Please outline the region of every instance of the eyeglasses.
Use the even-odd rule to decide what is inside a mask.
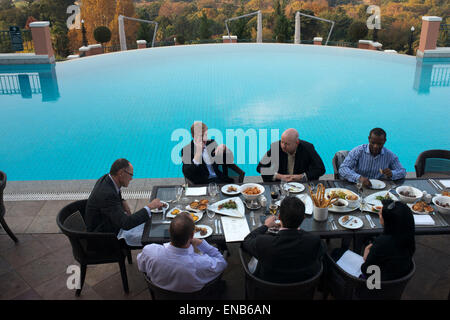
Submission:
[[[130,173],[124,169],[123,170],[123,171],[132,177],[134,176],[132,175],[134,174]]]

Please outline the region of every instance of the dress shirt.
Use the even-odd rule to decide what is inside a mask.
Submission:
[[[111,176],[112,175],[108,174],[109,177],[112,181],[118,194],[119,194],[122,200],[124,199],[122,198],[120,189],[117,185],[114,180]],[[145,208],[149,216],[151,217],[151,211],[149,207],[145,206],[144,208]]]
[[[375,157],[370,153],[369,144],[363,144],[351,150],[339,168],[339,173],[342,177],[351,182],[357,182],[361,176],[371,178],[378,179],[384,177],[384,175],[380,173],[380,169],[390,168],[392,172],[392,180],[396,180],[404,178],[406,175],[406,171],[401,164],[397,156],[387,148],[383,147],[380,153]]]
[[[289,154],[288,152],[288,158],[287,167],[288,175],[292,175],[294,174],[295,156],[296,152],[292,153],[294,154]]]
[[[205,239],[197,248],[201,254],[195,253],[192,245],[188,248],[179,248],[167,243],[162,245],[158,244],[152,244],[145,246],[141,253],[137,255],[138,268],[141,272],[145,272],[152,282],[161,288],[171,291],[178,292],[194,292],[202,289],[204,285],[218,277],[222,273],[228,264],[218,249],[208,244]]]
[[[208,153],[207,148],[203,148],[202,157],[205,162],[207,168],[209,173],[209,179],[215,178],[217,177],[212,166],[213,161],[211,159]],[[201,164],[194,159],[193,158],[193,163],[197,166]]]

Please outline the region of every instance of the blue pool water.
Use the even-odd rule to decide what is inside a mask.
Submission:
[[[414,171],[414,162],[421,151],[435,148],[450,149],[449,108],[450,95],[448,62],[418,63],[415,57],[344,48],[297,45],[257,44],[219,45],[206,45],[167,47],[102,55],[59,63],[53,68],[39,67],[0,67],[0,170],[7,172],[9,180],[44,180],[95,179],[105,173],[116,158],[125,157],[133,163],[136,178],[182,177],[181,165],[171,160],[172,153],[177,155],[182,143],[178,133],[187,133],[193,121],[202,120],[212,129],[223,134],[223,142],[232,147],[237,161],[248,176],[257,175],[256,164],[270,142],[270,129],[279,129],[279,136],[286,129],[292,127],[299,129],[300,138],[313,143],[325,164],[327,173],[333,173],[331,159],[336,151],[348,149],[366,142],[371,127],[383,127],[387,132],[386,147],[394,151],[408,171]],[[253,131],[258,139],[237,149],[237,140],[226,139],[226,129]],[[6,79],[14,84],[7,87]]]

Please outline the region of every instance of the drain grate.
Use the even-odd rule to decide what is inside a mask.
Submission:
[[[86,199],[90,196],[90,192],[74,192],[70,193],[69,192],[65,193],[4,193],[4,201],[35,201],[58,200],[81,200]],[[151,195],[151,191],[123,191],[122,194],[123,198],[127,200],[140,199],[149,199]]]

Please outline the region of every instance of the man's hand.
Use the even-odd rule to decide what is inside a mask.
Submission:
[[[368,255],[373,244],[371,243],[367,246],[366,247],[364,251],[364,255],[363,258],[365,262],[366,260]]]
[[[159,209],[165,205],[160,201],[161,200],[157,198],[155,199],[148,204],[147,206],[149,209],[153,209],[157,208]]]
[[[192,238],[191,243],[194,247],[197,247],[201,244],[203,240],[201,239],[196,238]]]
[[[372,185],[369,179],[366,177],[361,176],[359,180],[361,181],[364,187],[371,187]]]
[[[272,228],[278,225],[275,222],[276,219],[277,221],[277,217],[275,216],[270,216],[267,218],[266,219],[264,224],[269,228]]]
[[[380,169],[380,173],[384,175],[388,178],[391,179],[392,177],[392,173],[391,169],[387,168],[385,169]]]
[[[201,136],[199,137],[195,137],[193,141],[194,141],[194,150],[195,148],[194,154],[194,158],[196,162],[201,163],[203,150],[203,140]]]
[[[126,213],[126,214],[131,215],[131,211],[129,206],[127,202],[125,201],[127,200],[122,200],[122,204],[123,208]]]
[[[276,174],[275,175],[275,179],[278,179],[279,180],[288,182],[289,177],[291,176],[287,175],[286,175],[278,173]]]
[[[299,174],[297,175],[289,175],[288,178],[287,182],[289,182],[302,181],[302,180],[304,176],[304,174]]]

